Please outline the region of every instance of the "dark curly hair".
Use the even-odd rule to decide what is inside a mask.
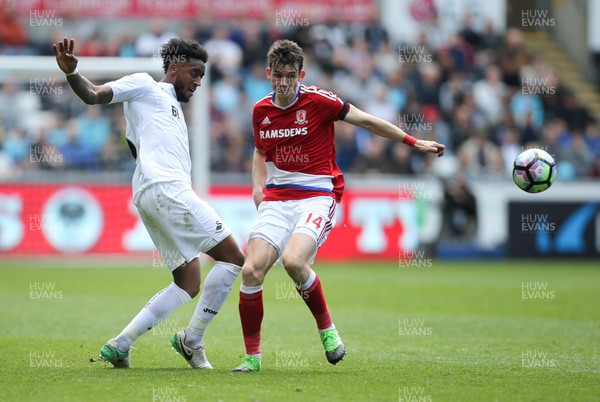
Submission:
[[[303,67],[303,50],[297,43],[290,40],[283,39],[275,41],[270,48],[267,54],[267,64],[269,68],[286,65],[298,67],[298,71],[301,71]]]
[[[184,63],[189,61],[189,59],[198,59],[205,63],[208,61],[208,54],[205,48],[196,41],[194,40],[187,40],[180,38],[171,38],[167,43],[162,45],[160,53],[163,61],[163,69],[166,74],[170,63]]]

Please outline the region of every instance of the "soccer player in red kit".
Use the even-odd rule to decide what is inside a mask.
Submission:
[[[286,271],[296,285],[297,290],[315,318],[327,360],[334,365],[345,357],[345,348],[330,315],[319,278],[311,267],[318,249],[326,239],[335,222],[334,217],[336,205],[340,202],[344,186],[343,176],[335,161],[334,134],[334,121],[340,120],[359,126],[379,136],[404,143],[420,151],[443,155],[445,146],[434,141],[418,140],[406,134],[397,126],[362,111],[339,98],[334,94],[316,87],[300,84],[304,77],[302,49],[294,42],[287,40],[277,40],[268,51],[266,74],[272,85],[273,91],[254,105],[252,120],[254,129],[255,151],[253,161],[253,199],[259,211],[249,235],[240,291],[239,309],[246,352],[242,364],[232,370],[238,372],[257,372],[261,370],[260,338],[263,315],[262,284],[269,269],[280,259]]]

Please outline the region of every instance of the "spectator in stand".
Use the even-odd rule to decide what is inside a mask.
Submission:
[[[489,139],[487,131],[481,130],[473,136],[463,143],[458,151],[464,155],[468,162],[469,166],[477,172],[483,177],[495,176],[499,177],[504,175],[504,168],[500,148]]]
[[[597,122],[594,120],[590,120],[587,124],[583,136],[587,146],[596,158],[600,158],[600,131]]]
[[[222,157],[213,168],[217,171],[221,172],[236,173],[248,172],[251,168],[251,152],[246,152],[246,145],[244,141],[245,136],[241,128],[233,124],[229,124],[228,127],[229,130],[227,134],[227,146],[224,151]]]
[[[488,125],[495,125],[499,123],[502,118],[505,105],[505,99],[507,95],[507,87],[501,79],[501,69],[495,65],[489,65],[485,71],[485,78],[478,81],[473,85],[473,94],[475,103],[479,109],[483,111]]]
[[[439,109],[439,101],[440,97],[439,95],[441,75],[439,66],[435,63],[426,63],[419,66],[419,72],[417,80],[415,84],[415,91],[418,100],[423,106],[432,105]]]
[[[242,58],[243,52],[239,45],[235,42],[229,39],[229,32],[226,25],[219,23],[213,29],[211,37],[204,45],[209,55],[211,62],[211,68],[214,73],[214,79],[217,80],[224,74],[236,74],[242,65]]]
[[[585,177],[591,174],[596,159],[594,155],[588,147],[582,134],[576,131],[571,137],[570,147],[562,149],[562,160],[569,161],[574,168],[576,177]]]
[[[83,41],[86,41],[95,35],[96,35],[99,27],[98,20],[87,18],[83,18],[75,6],[66,11],[62,19],[61,33],[62,37],[76,37]]]
[[[508,86],[520,89],[522,84],[521,81],[520,72],[522,67],[526,61],[527,53],[524,44],[522,33],[518,28],[508,28],[505,35],[504,41],[498,52],[498,61],[503,74],[503,80]]]
[[[429,14],[426,22],[422,24],[421,28],[421,32],[425,34],[427,39],[427,44],[428,48],[435,52],[441,49],[446,47],[448,42],[448,34],[443,28],[440,22],[437,12],[434,10]]]
[[[388,77],[392,75],[401,70],[398,64],[399,59],[398,50],[389,40],[383,40],[379,46],[378,52],[376,53],[377,57],[373,57],[377,74],[378,74],[384,77]]]
[[[469,180],[465,171],[459,171],[453,178],[446,183],[444,190],[444,211],[443,215],[446,222],[446,227],[449,227],[452,233],[452,238],[463,238],[473,236],[476,232],[477,221],[476,204],[476,199],[469,186]]]
[[[504,165],[504,170],[507,177],[512,175],[513,163],[516,158],[523,150],[521,143],[520,134],[518,130],[514,128],[508,128],[504,133],[502,139],[500,143],[500,149]]]
[[[589,122],[593,120],[587,109],[581,106],[577,98],[573,93],[570,93],[565,95],[561,109],[559,109],[557,116],[565,121],[569,130],[572,131],[583,132]]]
[[[121,169],[121,162],[123,159],[122,151],[119,146],[118,137],[115,135],[110,135],[107,140],[101,152],[100,157],[100,167],[104,170],[113,171],[117,171]]]
[[[452,114],[450,129],[451,142],[452,144],[451,149],[457,150],[462,144],[470,138],[475,135],[475,129],[472,123],[471,118],[472,107],[465,103],[460,102],[454,110]]]
[[[483,40],[482,36],[473,26],[473,14],[470,12],[468,12],[463,15],[462,22],[462,26],[458,34],[463,38],[465,42],[469,44],[471,48],[475,50],[479,50],[483,48]]]
[[[364,153],[359,156],[356,162],[354,170],[355,173],[366,174],[377,174],[386,173],[390,171],[389,159],[386,156],[386,147],[388,144],[386,139],[379,137],[374,137],[368,144]]]
[[[264,77],[264,68],[265,63],[264,56],[268,51],[269,37],[268,33],[264,26],[258,22],[248,20],[243,23],[241,27],[242,28],[243,40],[241,45],[243,65],[246,69],[252,69],[253,66],[259,63],[261,64],[263,68],[262,72]]]
[[[333,73],[335,69],[339,69],[335,67],[342,67],[347,70],[345,59],[347,56],[346,46],[339,48],[335,48],[329,41],[327,28],[322,25],[316,25],[311,28],[309,32],[309,37],[312,43],[310,45],[314,54],[316,61],[324,70],[324,71]],[[336,66],[335,63],[340,57],[344,57],[344,62],[340,63]]]
[[[525,83],[523,89],[515,91],[510,100],[510,109],[518,126],[523,129],[529,124],[536,130],[540,129],[544,121],[544,108],[540,96],[538,96],[530,83]]]
[[[264,61],[256,61],[254,64],[250,65],[248,73],[246,77],[243,81],[243,87],[249,103],[253,105],[254,103],[263,98],[265,93],[269,93],[271,90],[271,84],[265,77],[265,65]]]
[[[548,96],[542,97],[542,100],[545,112],[545,120],[550,120],[560,116],[563,112],[562,108],[566,98],[572,91],[564,85],[557,69],[553,67],[549,67],[546,78],[547,80]]]
[[[338,92],[339,96],[348,100],[348,102],[356,104],[360,103],[373,97],[376,90],[382,81],[374,75],[374,71],[373,64],[370,62],[359,66],[355,72],[337,70],[333,76],[333,83]]]
[[[348,57],[346,65],[350,70],[353,73],[363,65],[367,63],[374,66],[374,61],[372,57],[371,53],[368,47],[368,42],[364,38],[360,37],[356,37],[351,40],[350,45],[348,49]],[[373,73],[377,72],[373,68]]]
[[[161,46],[166,43],[172,38],[178,36],[171,31],[167,31],[166,26],[164,21],[157,19],[155,19],[150,21],[148,29],[137,38],[135,45],[136,55],[142,57],[150,57],[159,55]]]
[[[103,39],[99,30],[95,30],[90,37],[85,40],[82,40],[79,49],[79,55],[86,57],[98,57],[103,56],[107,54],[106,49],[107,42]]]
[[[74,134],[73,132],[78,133],[85,138],[85,145],[91,151],[92,158],[97,159],[100,155],[110,135],[110,124],[106,115],[102,113],[102,108],[98,106],[96,107],[87,107],[85,113],[77,117],[77,129],[68,129],[67,134],[69,139],[72,143],[75,138],[79,136]]]
[[[590,172],[590,176],[591,178],[600,179],[600,158],[596,158]]]
[[[471,83],[465,79],[464,73],[458,70],[453,70],[446,81],[440,86],[439,100],[439,104],[442,112],[447,120],[452,120],[452,112],[457,106],[459,102],[463,99],[465,94],[471,90]]]
[[[390,149],[390,154],[388,158],[389,162],[388,161],[389,171],[385,173],[388,173],[402,175],[411,175],[416,173],[414,165],[412,158],[413,153],[411,152],[410,148],[406,147],[401,144],[397,143],[392,143]]]
[[[451,35],[447,50],[453,63],[453,66],[458,69],[470,74],[474,66],[475,52],[474,48],[458,33],[455,33]]]
[[[502,42],[502,38],[497,34],[496,28],[492,19],[487,19],[484,28],[484,30],[481,36],[481,48],[487,50],[495,51],[500,48]]]
[[[30,144],[28,140],[26,131],[22,128],[16,127],[7,132],[3,147],[3,152],[12,159],[13,164],[22,166],[29,163]]]
[[[393,105],[399,110],[404,109],[408,101],[409,96],[414,97],[414,89],[409,81],[404,79],[404,74],[402,68],[397,68],[386,76],[386,83],[388,86],[388,102]]]
[[[59,169],[64,167],[64,155],[60,152],[60,148],[52,145],[47,140],[47,131],[43,126],[39,133],[37,141],[30,146],[29,161],[29,167],[33,169],[50,170]]]
[[[379,20],[380,18],[380,11],[376,2],[371,8],[364,24],[364,37],[368,44],[369,49],[374,52],[380,52],[382,46],[389,43],[389,37],[388,33]]]
[[[82,142],[77,121],[73,120],[67,121],[67,143],[59,148],[61,154],[64,159],[64,166],[69,169],[81,169],[83,170],[97,168],[99,160],[93,149],[88,145],[87,136],[85,141]],[[97,109],[95,108],[90,108],[90,110]]]
[[[212,87],[212,95],[214,98],[214,105],[218,111],[228,117],[240,112],[241,98],[240,81],[236,74],[228,70],[219,80],[215,81]]]
[[[36,96],[36,86],[31,84],[31,81],[24,85],[14,77],[9,76],[2,82],[0,90],[0,125],[7,131],[16,127],[22,127],[27,128],[32,122],[32,117],[37,115],[41,109],[42,104],[40,99],[51,98]],[[32,77],[34,80],[38,77]]]
[[[388,98],[387,86],[382,83],[378,83],[374,90],[374,95],[364,100],[362,107],[364,111],[386,121],[393,122],[398,121],[398,114],[399,110],[393,104],[389,103]],[[366,152],[369,147],[369,143],[373,140],[374,136],[368,131],[362,128],[358,127],[357,132],[356,139],[359,149],[362,153]]]
[[[48,128],[46,138],[49,144],[58,147],[64,146],[68,140],[68,136],[66,128],[66,123],[64,118],[61,113],[53,113],[53,118]]]
[[[356,140],[356,135],[357,127],[349,124],[344,124],[337,122],[335,124],[335,134],[336,162],[342,172],[350,172],[355,165],[355,162],[359,156],[359,153]]]
[[[135,57],[136,53],[135,38],[132,31],[126,28],[121,33],[117,39],[118,47],[117,53],[119,57]]]
[[[542,148],[557,160],[562,160],[564,150],[561,146],[558,141],[560,134],[564,131],[565,127],[564,121],[556,119],[548,122],[542,127],[539,141],[533,142],[524,142],[524,148],[538,147]]]

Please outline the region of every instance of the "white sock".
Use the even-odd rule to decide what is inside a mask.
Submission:
[[[310,288],[315,281],[316,279],[316,274],[312,269],[310,274],[309,277],[306,282],[305,282],[298,287],[298,286],[296,287],[300,290],[306,290]]]
[[[191,300],[189,294],[180,288],[173,282],[169,286],[156,293],[133,319],[116,338],[120,351],[128,351],[135,340],[153,327],[159,324],[172,313],[175,309]]]
[[[240,289],[241,292],[245,294],[252,294],[257,293],[262,290],[263,290],[263,285],[252,286],[248,286],[241,284]]]
[[[330,327],[323,329],[319,329],[318,332],[321,333],[329,330],[334,329],[336,328],[334,324],[333,323]]]
[[[195,310],[186,330],[186,334],[185,343],[191,348],[196,349],[201,346],[206,328],[219,311],[223,305],[232,288],[232,285],[240,271],[241,267],[233,264],[220,261],[217,261],[205,279],[202,291]]]

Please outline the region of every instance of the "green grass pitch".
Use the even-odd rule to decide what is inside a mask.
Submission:
[[[234,291],[206,334],[207,354],[215,370],[193,371],[170,347],[170,335],[186,326],[195,306],[194,300],[135,342],[131,370],[116,370],[96,358],[103,343],[121,330],[155,292],[170,283],[170,274],[164,269],[109,263],[109,268],[85,263],[2,261],[0,269],[0,296],[2,361],[0,376],[0,400],[22,401],[403,401],[600,401],[600,263],[568,261],[540,262],[477,262],[451,263],[433,260],[428,267],[412,268],[396,264],[364,263],[314,266],[321,278],[332,315],[348,350],[346,359],[334,367],[326,361],[311,314],[299,298],[281,267],[272,268],[264,287],[265,313],[262,344],[263,371],[256,374],[230,373],[230,369],[239,364],[244,351],[237,309],[239,278],[234,285]]]

